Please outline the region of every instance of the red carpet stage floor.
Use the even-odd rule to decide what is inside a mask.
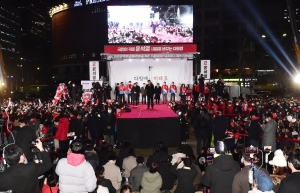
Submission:
[[[131,143],[134,148],[151,148],[161,140],[164,142],[165,146],[170,147],[177,147],[180,143],[180,126],[179,119],[178,115],[174,112],[165,104],[155,105],[153,109],[147,109],[147,105],[143,105],[139,104],[138,108],[132,108],[132,105],[130,105],[132,112],[124,113],[118,118],[117,129],[118,130],[117,135],[118,143],[122,144],[127,141]]]
[[[127,112],[122,114],[119,118],[119,119],[128,118],[178,118],[178,115],[165,104],[155,105],[153,110],[150,106],[150,109],[147,109],[147,105],[145,105],[140,104],[137,108],[133,108],[130,104],[131,112]]]

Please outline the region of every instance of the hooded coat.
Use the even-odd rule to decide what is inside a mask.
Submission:
[[[239,172],[240,168],[239,164],[235,161],[234,161],[232,156],[230,155],[223,155],[223,154],[213,159],[213,164],[207,167],[204,175],[202,178],[202,182],[205,186],[210,187],[211,191],[211,193],[232,193],[232,184],[235,174]]]
[[[141,184],[142,188],[140,192],[141,193],[160,193],[160,189],[162,186],[162,180],[161,175],[157,172],[153,173],[147,172],[145,172],[142,179]]]
[[[94,170],[90,163],[87,162],[82,154],[77,154],[71,153],[69,154],[68,154],[67,158],[62,158],[58,163],[55,171],[56,173],[59,177],[59,185],[60,193],[83,193],[92,192],[95,190],[96,186],[97,179],[96,179]]]

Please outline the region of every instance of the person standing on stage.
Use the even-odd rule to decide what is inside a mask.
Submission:
[[[198,101],[200,90],[199,86],[196,81],[193,85],[193,91],[192,89],[193,97],[193,102],[196,103]]]
[[[166,104],[167,102],[168,87],[166,84],[166,82],[164,82],[162,86],[162,87],[161,91],[163,96],[163,100],[162,104]]]
[[[145,88],[146,86],[146,85],[144,82],[143,85],[140,90],[140,91],[142,95],[142,104],[146,104],[146,97],[147,93]]]
[[[185,84],[182,84],[180,88],[180,91],[181,101],[185,102],[186,100],[186,90],[187,90],[185,86]]]
[[[127,84],[126,89],[128,97],[128,105],[133,103],[132,100],[132,90],[131,92],[133,85],[132,86],[131,81],[129,81],[128,86]]]
[[[114,89],[115,95],[115,101],[119,101],[119,83],[117,83],[115,87],[115,91]]]
[[[138,91],[137,100],[137,104],[139,104],[139,100],[141,91],[141,89],[138,83],[139,82],[136,82],[136,86]]]
[[[170,102],[173,101],[175,101],[175,95],[177,92],[177,88],[175,84],[174,83],[173,81],[172,84],[170,86],[170,91],[171,97],[170,98]]]
[[[137,82],[136,84],[135,82],[132,88],[132,93],[133,107],[137,107],[137,106],[139,102],[139,98],[140,90],[137,86]]]
[[[105,99],[106,99],[105,102],[107,99],[111,99],[111,93],[112,89],[110,85],[108,84],[110,83],[105,83],[104,85]]]
[[[125,101],[125,91],[126,89],[123,82],[121,82],[121,84],[118,88],[119,92],[120,104],[124,103]]]
[[[145,89],[147,93],[148,108],[146,109],[149,109],[150,105],[150,101],[151,103],[152,110],[154,107],[153,99],[154,91],[154,86],[150,80],[148,80],[148,84],[147,84]]]
[[[159,104],[160,100],[161,90],[161,88],[158,82],[157,85],[156,85],[154,90],[155,94],[155,98],[156,104]]]

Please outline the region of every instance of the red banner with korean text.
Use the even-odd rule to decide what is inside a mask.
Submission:
[[[104,46],[104,53],[107,54],[138,54],[157,53],[193,53],[197,52],[197,45],[195,44],[168,44],[166,45],[110,45]]]

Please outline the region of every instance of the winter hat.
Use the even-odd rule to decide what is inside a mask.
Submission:
[[[263,192],[270,191],[273,189],[273,184],[272,180],[270,176],[266,175],[266,173],[261,170],[258,170],[254,172],[255,179],[259,190]]]
[[[269,163],[271,165],[273,165],[281,167],[285,167],[287,166],[287,162],[285,158],[282,150],[276,150],[274,154],[273,160],[270,160]]]

